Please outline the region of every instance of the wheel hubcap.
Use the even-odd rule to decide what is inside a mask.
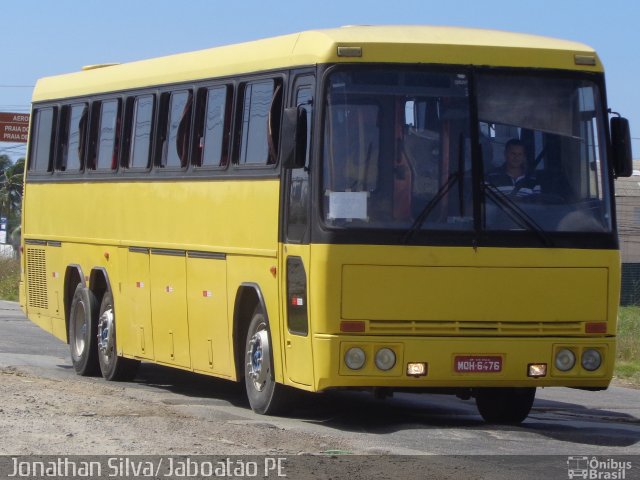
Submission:
[[[85,340],[87,332],[87,325],[85,319],[85,311],[84,304],[78,302],[78,307],[76,310],[74,321],[75,334],[74,343],[74,348],[76,356],[80,357],[84,351],[85,347]]]
[[[256,390],[261,391],[264,389],[267,380],[270,373],[270,349],[268,337],[266,330],[259,330],[251,337],[246,354],[247,358],[247,374],[253,383]]]
[[[98,349],[100,354],[105,362],[107,363],[112,359],[114,348],[114,330],[113,326],[114,320],[114,313],[112,308],[109,308],[103,312],[99,319],[98,326]]]

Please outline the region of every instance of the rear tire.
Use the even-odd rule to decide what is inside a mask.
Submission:
[[[476,400],[476,404],[480,414],[487,423],[512,425],[522,423],[528,415],[534,403],[536,388],[482,388],[477,390],[475,394]]]
[[[92,291],[80,284],[78,284],[75,290],[70,308],[68,332],[71,358],[73,366],[77,374],[83,376],[93,376],[98,373],[99,367],[97,349],[96,327],[97,311],[97,301]]]
[[[247,333],[245,345],[245,363],[244,368],[245,382],[248,400],[253,411],[259,414],[272,415],[282,413],[290,407],[292,398],[292,393],[286,386],[276,383],[273,368],[273,357],[271,349],[271,338],[268,321],[259,305],[254,312]]]
[[[101,303],[99,311],[97,331],[98,355],[99,364],[102,375],[107,381],[129,381],[134,379],[141,361],[129,359],[117,355],[116,334],[116,326],[115,311],[113,305],[113,298],[111,292],[107,291],[104,295]]]

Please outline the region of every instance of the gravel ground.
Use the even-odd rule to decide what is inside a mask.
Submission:
[[[194,408],[193,404],[187,409],[174,399],[165,399],[162,393],[129,388],[116,384],[103,383],[100,379],[64,380],[42,378],[12,367],[0,369],[0,440],[0,455],[44,455],[79,454],[94,455],[135,454],[139,455],[152,454],[264,455],[318,453],[331,449],[347,449],[347,445],[336,445],[335,439],[328,440],[305,433],[289,431],[269,423],[268,417],[259,417],[253,421],[224,412],[224,408],[213,408],[201,405],[196,416],[188,411]]]

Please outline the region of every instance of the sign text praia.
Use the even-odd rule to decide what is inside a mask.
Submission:
[[[0,113],[0,142],[6,142],[25,143],[27,142],[28,130],[30,115],[28,114],[14,113]]]

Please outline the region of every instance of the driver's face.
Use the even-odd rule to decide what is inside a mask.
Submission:
[[[520,145],[512,145],[506,149],[505,153],[506,161],[509,167],[514,168],[524,168],[526,159],[526,155],[524,147]]]

